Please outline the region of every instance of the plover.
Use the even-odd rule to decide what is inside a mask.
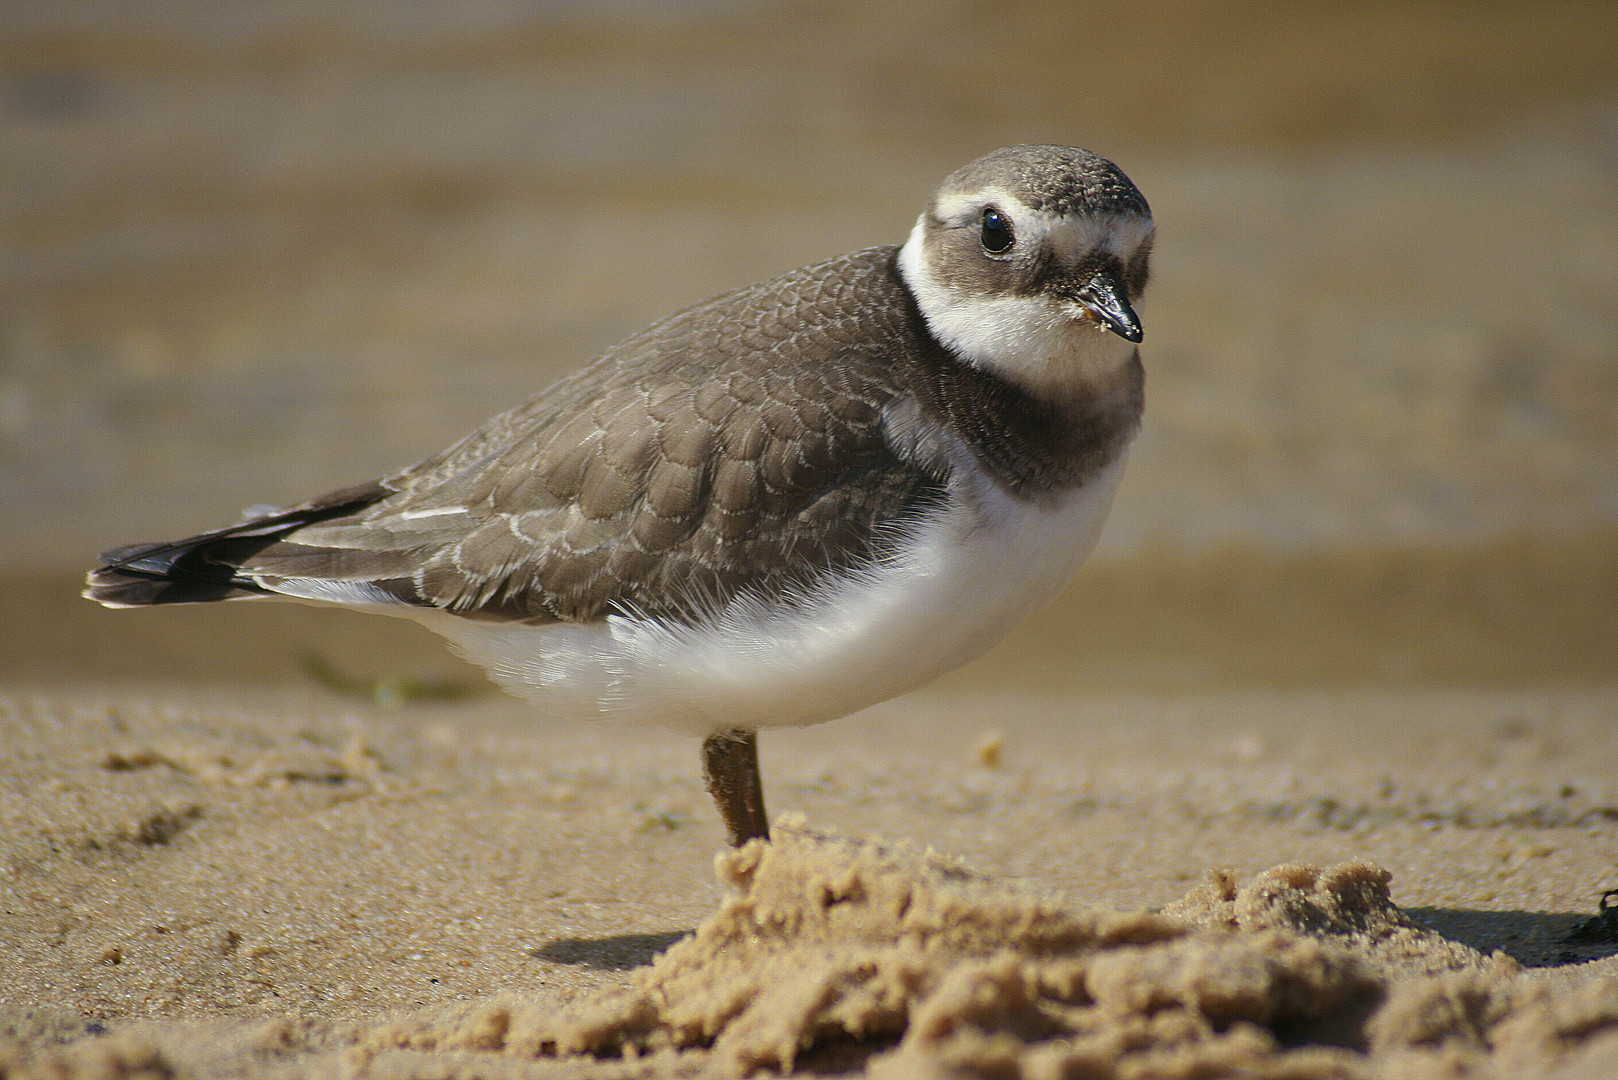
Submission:
[[[715,298],[658,322],[436,456],[395,474],[281,509],[255,509],[237,524],[172,543],[131,545],[106,552],[85,594],[112,608],[279,596],[413,617],[442,634],[507,688],[554,714],[665,723],[702,737],[704,775],[734,845],[769,836],[755,745],[758,728],[825,722],[912,689],[980,654],[1066,583],[1097,540],[1142,412],[1139,303],[1155,231],[1147,201],[1116,165],[1086,150],[1020,145],[992,152],[947,177],[902,245],[865,249]]]

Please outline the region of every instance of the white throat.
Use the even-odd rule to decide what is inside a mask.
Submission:
[[[928,264],[923,214],[899,252],[899,270],[935,337],[955,354],[975,366],[994,373],[1042,397],[1061,397],[1115,373],[1133,356],[1135,346],[1085,317],[1081,305],[1052,296],[964,296],[941,283]]]

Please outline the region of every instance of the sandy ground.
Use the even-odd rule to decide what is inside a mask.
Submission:
[[[1614,691],[1225,693],[1028,698],[923,695],[815,729],[767,733],[762,748],[778,843],[712,862],[722,842],[689,738],[601,726],[552,726],[506,700],[385,708],[318,690],[200,694],[181,685],[148,692],[12,693],[1,706],[0,836],[5,903],[0,1025],[25,1075],[625,1075],[791,1068],[897,1075],[1210,1075],[1222,1069],[1264,1076],[1610,1075],[1618,1060],[1618,928],[1580,935],[1618,864],[1618,754],[1610,733],[1618,699]]]

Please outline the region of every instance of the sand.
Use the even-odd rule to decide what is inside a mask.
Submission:
[[[1618,1066],[1618,939],[1593,915],[1618,863],[1615,691],[1224,693],[1031,698],[924,695],[818,728],[764,735],[765,782],[780,826],[774,843],[728,852],[699,780],[694,740],[608,725],[553,726],[503,699],[386,708],[313,688],[234,693],[173,686],[144,693],[16,693],[0,706],[0,866],[5,874],[0,1011],[8,1075],[669,1076],[797,1071],[903,1076],[1607,1076]]]

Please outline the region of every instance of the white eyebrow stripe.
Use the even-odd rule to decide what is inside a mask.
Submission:
[[[939,198],[934,210],[937,217],[944,222],[958,225],[967,223],[984,205],[993,204],[1012,216],[1014,220],[1021,220],[1037,212],[1006,190],[995,185],[967,191],[954,192]]]
[[[1121,259],[1129,259],[1156,230],[1151,217],[1128,214],[1105,213],[1092,216],[1065,216],[1046,210],[1032,208],[1003,188],[992,185],[969,191],[953,192],[939,198],[932,212],[940,221],[959,227],[970,224],[984,206],[992,204],[1010,215],[1021,241],[1038,245],[1050,245],[1058,256],[1071,259],[1102,248]]]

